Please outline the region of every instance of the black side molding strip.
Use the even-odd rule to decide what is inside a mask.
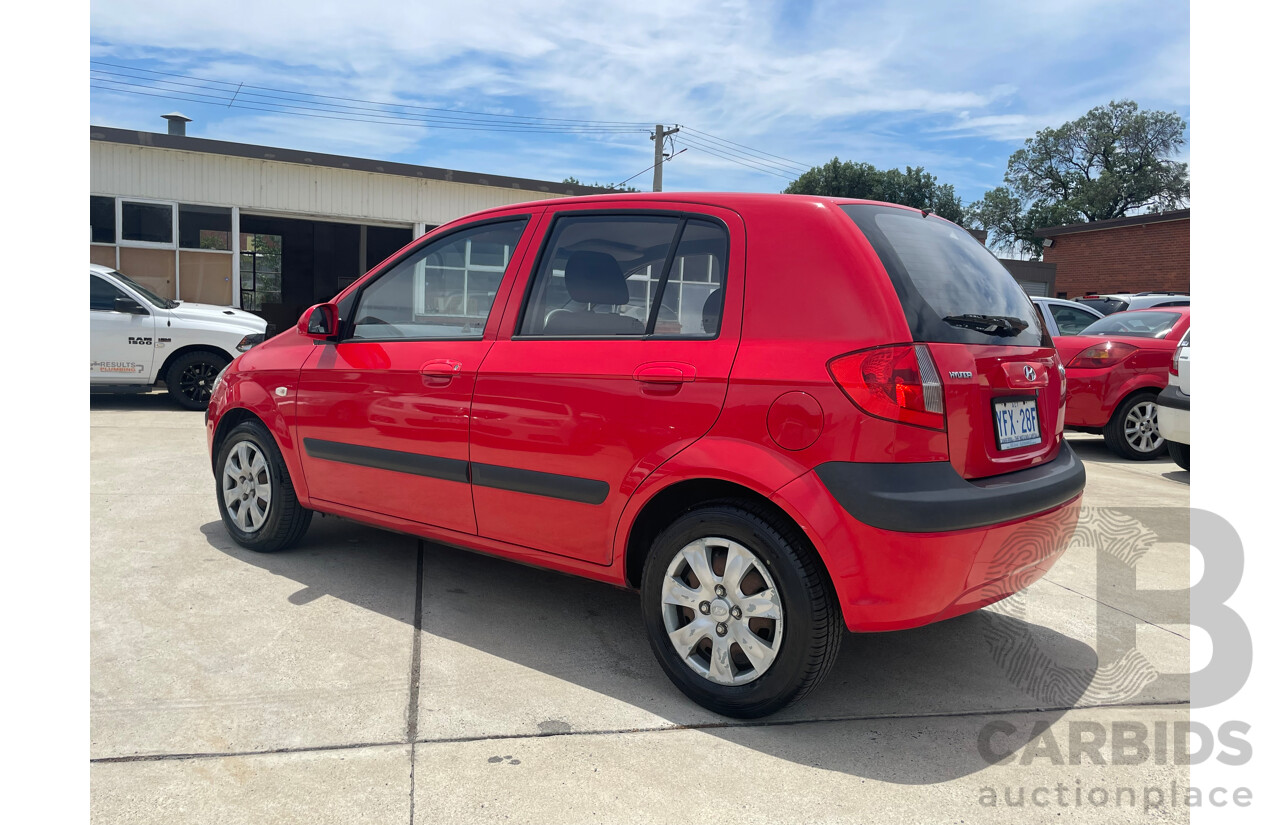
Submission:
[[[607,482],[576,477],[494,465],[471,463],[461,460],[309,438],[303,438],[304,448],[311,457],[355,465],[406,473],[492,488],[595,505],[603,503],[608,496],[609,486]]]
[[[350,464],[466,483],[468,479],[468,462],[460,460],[309,438],[304,438],[304,446],[309,456],[316,458]]]
[[[608,496],[609,486],[607,482],[576,477],[494,465],[472,463],[472,483],[478,486],[536,495],[595,505],[603,503]]]
[[[1084,489],[1085,467],[1064,440],[1054,461],[1023,470],[974,481],[963,479],[949,462],[885,463],[826,462],[814,470],[842,507],[860,522],[876,528],[909,533],[941,532],[981,527],[1034,515],[1068,502]]]

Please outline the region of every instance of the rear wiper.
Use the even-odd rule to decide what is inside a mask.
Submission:
[[[971,313],[967,314],[946,316],[942,320],[949,324],[970,329],[989,334],[1003,336],[1016,336],[1030,326],[1025,320],[1011,316],[1003,316]]]

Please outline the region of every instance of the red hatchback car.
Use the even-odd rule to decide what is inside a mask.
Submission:
[[[1172,357],[1190,322],[1190,306],[1178,306],[1126,311],[1105,316],[1074,335],[1053,339],[1066,366],[1068,388],[1066,424],[1069,429],[1103,435],[1108,448],[1121,457],[1138,460],[1156,459],[1167,447],[1158,429],[1157,396],[1167,385]]]
[[[229,535],[250,550],[279,551],[300,539],[315,510],[641,591],[643,619],[654,651],[666,673],[691,699],[728,716],[768,715],[811,690],[832,666],[844,630],[881,631],[919,626],[980,608],[1030,585],[1062,554],[1077,520],[1084,468],[1064,441],[1065,381],[1059,358],[1031,303],[1006,270],[967,231],[926,212],[885,204],[803,196],[659,193],[562,199],[498,208],[459,219],[420,238],[284,333],[242,355],[220,375],[206,417],[219,506]]]

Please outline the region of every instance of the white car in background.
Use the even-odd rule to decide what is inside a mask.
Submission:
[[[235,308],[177,301],[160,297],[121,273],[104,266],[90,264],[90,390],[145,391],[162,381],[176,402],[187,409],[202,410],[207,407],[216,375],[238,354],[265,340],[268,322],[253,314]]]
[[[1075,335],[1098,319],[1104,317],[1103,313],[1091,307],[1065,299],[1034,296],[1031,299],[1040,310],[1049,332],[1052,337]]]
[[[1166,440],[1170,455],[1178,466],[1189,471],[1190,464],[1190,335],[1189,329],[1176,349],[1170,369],[1168,386],[1157,396],[1157,417],[1160,433]]]

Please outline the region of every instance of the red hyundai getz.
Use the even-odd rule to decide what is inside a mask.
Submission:
[[[1084,468],[1063,439],[1065,372],[1031,302],[1000,263],[962,228],[920,210],[879,203],[791,195],[657,193],[560,199],[493,209],[438,227],[302,318],[296,327],[241,355],[220,375],[206,416],[219,508],[230,536],[249,549],[276,552],[300,540],[315,510],[642,591],[644,625],[666,674],[694,701],[725,715],[755,718],[777,710],[811,691],[833,664],[843,632],[911,628],[971,611],[1012,594],[1039,578],[1064,551],[1078,516]]]

